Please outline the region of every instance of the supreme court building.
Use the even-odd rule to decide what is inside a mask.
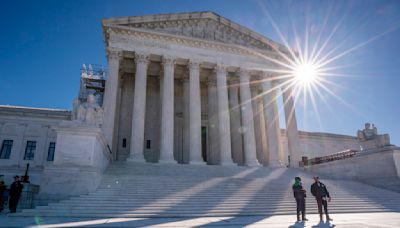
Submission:
[[[261,164],[274,166],[283,165],[285,160],[281,144],[281,137],[278,108],[276,99],[278,90],[282,91],[286,125],[286,132],[291,166],[297,167],[302,156],[291,88],[280,88],[279,75],[267,69],[277,70],[282,67],[273,62],[282,59],[282,55],[289,55],[286,48],[241,26],[210,12],[157,15],[102,20],[108,60],[108,72],[103,105],[104,109],[103,132],[117,159],[141,161],[229,165],[236,164],[253,166]]]
[[[102,173],[111,161],[175,163],[205,165],[285,166],[298,167],[303,156],[314,157],[330,154],[342,150],[357,147],[356,137],[323,133],[298,132],[293,94],[290,87],[284,87],[285,81],[277,72],[282,68],[277,62],[285,60],[285,56],[290,57],[288,48],[242,26],[211,12],[164,14],[104,19],[102,25],[108,64],[106,72],[82,68],[80,93],[74,101],[72,111],[0,106],[0,139],[3,144],[0,162],[0,168],[10,177],[23,169],[24,165],[29,162],[32,168],[32,179],[42,183],[42,192],[54,191],[53,183],[63,180],[63,184],[72,184],[92,188],[98,185]],[[287,126],[282,130],[279,124],[282,115]],[[31,156],[26,156],[28,145]],[[51,146],[52,159],[48,160]],[[94,185],[88,187],[87,180]],[[5,140],[8,144],[4,147]]]

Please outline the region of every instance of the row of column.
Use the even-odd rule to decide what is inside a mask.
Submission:
[[[209,103],[209,124],[216,125],[217,131],[209,131],[210,137],[219,138],[218,142],[210,142],[211,151],[219,153],[221,165],[228,165],[233,164],[232,155],[237,150],[243,148],[244,164],[251,166],[258,165],[256,150],[255,128],[253,117],[252,97],[250,89],[250,72],[244,69],[239,70],[239,86],[227,86],[227,68],[218,64],[215,68],[216,86],[209,86]],[[184,133],[189,135],[188,140],[184,140],[184,147],[189,149],[189,163],[204,164],[201,154],[201,108],[200,85],[200,62],[190,60],[188,66],[189,71],[188,88],[184,89],[184,95],[188,96],[188,117],[186,122],[189,126]],[[164,56],[162,60],[163,68],[163,75],[161,79],[161,129],[160,162],[175,162],[173,154],[174,120],[174,71],[175,61],[173,57]],[[143,151],[146,98],[146,91],[147,71],[149,63],[148,55],[136,52],[135,59],[136,67],[131,142],[130,153],[130,159],[136,161],[144,161]],[[260,80],[263,92],[262,96],[269,158],[269,165],[282,165],[283,156],[280,141],[279,115],[276,100],[276,88],[273,88],[270,81]],[[113,145],[113,134],[116,106],[120,52],[111,51],[108,56],[109,64],[104,103],[104,114],[103,127],[108,144]],[[297,126],[294,111],[293,100],[287,89],[283,94],[285,106],[285,116],[287,127],[289,150],[292,155],[299,149]],[[231,126],[237,129],[242,129],[241,133],[233,130],[231,138]],[[213,110],[217,112],[217,116],[211,115]],[[238,145],[241,141],[239,137],[243,139],[242,145]],[[240,97],[240,105],[237,95],[238,93]],[[229,109],[230,106],[239,108]],[[292,158],[293,162],[299,158]]]

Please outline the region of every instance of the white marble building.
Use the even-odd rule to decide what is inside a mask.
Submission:
[[[297,167],[303,156],[312,157],[325,155],[347,149],[358,149],[357,137],[321,133],[298,132],[293,99],[290,88],[280,88],[282,82],[272,69],[280,69],[275,60],[283,60],[282,55],[288,55],[287,48],[244,27],[211,12],[193,13],[168,14],[106,19],[102,22],[108,61],[107,79],[104,94],[100,89],[96,101],[81,91],[72,111],[0,106],[0,140],[1,144],[0,174],[4,173],[8,179],[16,173],[20,174],[27,162],[32,164],[32,181],[41,184],[43,193],[57,192],[62,194],[64,185],[86,186],[89,179],[93,185],[82,190],[74,189],[67,194],[79,194],[97,187],[102,173],[111,160],[146,162],[159,162],[210,165],[285,166]],[[286,130],[280,130],[278,113],[281,109],[285,112]],[[278,107],[277,93],[282,93],[284,107]],[[84,69],[82,76],[87,78],[89,70]],[[49,186],[55,183],[59,184],[59,190]],[[49,151],[54,154],[54,159],[48,159]],[[29,157],[32,149],[34,143],[34,156]]]

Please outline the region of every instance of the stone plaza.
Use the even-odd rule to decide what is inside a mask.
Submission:
[[[282,67],[278,62],[290,57],[288,48],[212,12],[163,14],[103,19],[102,26],[108,63],[107,69],[91,64],[82,66],[79,95],[73,101],[73,110],[63,110],[0,105],[0,140],[2,144],[0,158],[0,174],[9,184],[13,175],[22,175],[28,162],[30,183],[41,186],[35,198],[36,209],[25,209],[16,216],[82,217],[86,218],[125,217],[197,217],[218,216],[222,218],[241,215],[256,215],[283,216],[295,213],[290,184],[295,175],[304,177],[306,183],[311,184],[311,173],[324,176],[339,199],[331,205],[333,213],[368,213],[385,212],[393,221],[393,227],[400,224],[394,217],[400,210],[400,193],[381,189],[389,183],[398,183],[400,172],[400,149],[390,143],[389,135],[379,135],[375,126],[368,125],[355,136],[298,131],[293,90],[278,72]],[[383,178],[387,181],[378,183],[373,187],[355,181],[367,182]],[[333,160],[328,157],[342,151],[356,151],[354,156],[341,160],[349,152],[336,154]],[[280,113],[284,115],[285,129],[280,128]],[[308,164],[309,158],[318,158],[322,163]],[[231,226],[251,225],[243,222]],[[386,188],[394,190],[399,184]],[[362,167],[369,167],[366,173]],[[309,213],[317,213],[313,208]],[[352,187],[346,190],[346,184]]]

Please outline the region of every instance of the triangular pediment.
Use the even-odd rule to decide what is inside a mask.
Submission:
[[[188,37],[231,44],[239,45],[260,50],[271,51],[278,49],[282,46],[267,38],[244,27],[218,15],[212,12],[197,12],[195,13],[163,14],[129,17],[115,18],[103,20],[103,26],[115,25],[120,26],[124,26],[163,33]]]

